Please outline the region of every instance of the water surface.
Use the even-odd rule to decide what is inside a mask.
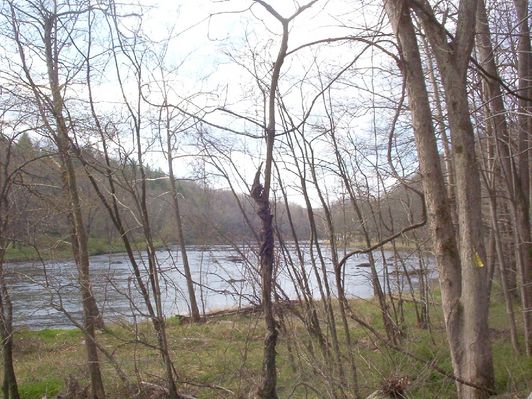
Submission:
[[[76,266],[73,260],[48,261],[44,264],[36,262],[21,262],[6,264],[7,279],[14,307],[14,322],[16,326],[25,326],[32,329],[55,328],[72,328],[72,324],[66,316],[65,311],[76,320],[81,320],[82,312]],[[218,245],[210,247],[190,246],[187,252],[195,284],[198,304],[202,313],[259,304],[260,295],[259,276],[257,270],[258,260],[254,250],[247,248],[236,250],[229,246]],[[90,257],[90,264],[94,293],[101,311],[107,321],[121,318],[129,320],[146,318],[145,306],[132,271],[132,267],[126,254],[109,254]],[[160,284],[162,292],[163,310],[166,316],[189,314],[188,298],[179,251],[174,247],[166,250],[158,250],[156,255],[160,270]],[[319,299],[320,293],[315,275],[316,271],[323,277],[323,271],[316,250],[311,251],[307,245],[303,250],[304,268],[298,265],[292,268],[289,261],[281,253],[277,253],[277,292],[281,298],[297,299],[297,293],[291,278],[297,272],[301,279],[304,272],[315,297]],[[346,294],[350,297],[370,298],[373,294],[366,254],[352,257],[345,265],[345,282]],[[387,250],[384,255],[389,272],[397,267],[401,273],[403,266],[410,270],[419,269],[418,257],[404,252],[400,260]],[[322,256],[327,266],[326,272],[332,294],[336,292],[328,247],[322,246]],[[147,261],[145,253],[139,253],[137,259],[143,269],[143,278],[147,285]],[[391,279],[395,288],[406,283],[404,278],[397,275]],[[376,253],[377,269],[383,274],[382,255]],[[295,249],[291,247],[290,255],[296,263]],[[314,258],[317,270],[312,268]],[[418,281],[414,275],[414,284]],[[429,258],[429,269],[432,262]]]

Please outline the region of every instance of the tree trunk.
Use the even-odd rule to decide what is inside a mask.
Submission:
[[[4,262],[8,241],[6,232],[10,223],[10,202],[9,194],[13,182],[10,177],[10,171],[8,170],[10,157],[8,152],[6,155],[2,154],[0,165],[0,332],[1,346],[3,354],[3,369],[4,373],[2,387],[3,395],[4,399],[19,399],[18,387],[13,362],[13,308],[10,294],[5,277]]]
[[[486,270],[482,261],[484,251],[480,229],[480,182],[476,163],[473,132],[469,118],[467,98],[465,90],[465,62],[458,57],[463,66],[462,70],[458,69],[451,60],[447,59],[448,64],[442,65],[442,55],[436,54],[444,85],[454,150],[454,163],[457,189],[456,198],[458,214],[460,244],[458,248],[452,223],[450,207],[447,199],[434,130],[419,50],[409,10],[405,2],[386,0],[385,5],[387,13],[399,42],[403,62],[402,69],[406,79],[408,94],[420,164],[430,225],[437,259],[447,333],[455,375],[484,389],[479,389],[463,384],[457,385],[460,398],[487,398],[493,386],[493,371],[487,321],[488,311]],[[427,26],[434,21],[423,14],[420,18],[426,31],[432,29],[427,35],[434,51],[434,39],[447,40],[438,36],[437,27]],[[467,45],[459,44],[459,50],[467,54]],[[440,50],[447,54],[447,48]]]
[[[348,304],[344,289],[344,281],[342,273],[342,269],[339,265],[336,236],[333,221],[333,217],[329,206],[319,186],[319,180],[316,173],[316,169],[317,165],[314,161],[314,154],[310,148],[311,156],[310,162],[312,179],[324,213],[331,253],[331,260],[334,272],[341,319],[345,337],[345,343],[349,356],[348,356],[351,369],[352,382],[353,384],[352,388],[355,398],[361,398],[358,382],[357,370],[352,350],[353,346],[346,311]],[[346,381],[341,358],[338,335],[334,324],[336,323],[332,307],[330,308],[331,316],[331,333],[337,361],[340,381],[345,387]],[[323,277],[327,280],[327,274]]]
[[[457,202],[460,244],[459,248],[462,267],[462,302],[464,309],[464,320],[463,343],[465,349],[464,370],[464,378],[481,386],[493,387],[493,368],[489,336],[488,321],[489,305],[487,287],[487,269],[484,265],[485,253],[481,228],[482,224],[481,211],[480,182],[475,153],[475,147],[473,130],[468,112],[464,112],[468,107],[467,95],[465,91],[465,83],[455,70],[444,76],[449,119],[453,143],[457,190]],[[486,393],[482,393],[472,387],[464,387],[464,397],[486,397]]]
[[[164,365],[166,374],[167,384],[170,399],[176,399],[180,398],[175,381],[173,364],[171,359],[166,330],[166,325],[162,305],[161,292],[159,278],[159,269],[157,264],[147,203],[147,192],[146,183],[147,179],[144,167],[143,160],[140,119],[140,117],[136,119],[134,135],[136,139],[138,167],[141,175],[140,184],[140,198],[136,197],[141,215],[141,222],[146,248],[148,259],[149,279],[151,286],[155,303],[155,313],[152,317],[152,321],[158,340],[159,348]]]
[[[4,399],[19,399],[18,387],[13,362],[13,331],[12,327],[13,315],[12,305],[9,293],[4,276],[4,270],[3,266],[5,249],[5,242],[3,239],[0,248],[0,332],[1,344],[3,355],[3,370],[4,372],[2,388]],[[0,234],[0,237],[4,235]]]
[[[277,380],[276,369],[276,346],[278,333],[273,311],[272,296],[272,287],[274,258],[273,254],[274,250],[274,240],[272,222],[273,217],[271,213],[268,193],[260,183],[260,168],[255,177],[251,192],[251,196],[255,201],[257,205],[257,213],[261,221],[261,237],[260,258],[262,289],[262,304],[266,326],[266,334],[264,339],[263,360],[263,374],[261,384],[257,392],[257,397],[264,399],[273,399],[277,398],[276,385]]]
[[[105,393],[99,364],[98,353],[95,343],[95,329],[97,321],[100,317],[92,291],[89,272],[88,240],[83,221],[75,171],[70,151],[70,140],[68,136],[68,128],[63,115],[63,100],[61,96],[59,81],[57,48],[54,44],[53,32],[57,23],[57,15],[52,15],[46,19],[44,26],[45,32],[44,39],[49,82],[52,95],[52,101],[53,113],[56,125],[55,135],[64,173],[65,184],[67,188],[70,203],[73,226],[76,240],[73,246],[74,257],[78,262],[78,270],[84,317],[84,331],[88,365],[91,382],[91,399],[105,399]]]
[[[274,232],[272,224],[273,217],[271,213],[269,197],[272,177],[273,159],[273,152],[276,128],[276,98],[281,69],[287,52],[289,31],[288,27],[289,21],[283,18],[268,4],[261,0],[255,0],[282,24],[282,39],[272,73],[270,88],[268,92],[267,115],[267,125],[265,130],[266,148],[266,154],[264,176],[264,186],[260,182],[261,167],[256,173],[251,190],[251,196],[256,204],[256,211],[261,221],[261,236],[260,259],[262,290],[262,303],[266,327],[266,333],[264,341],[262,379],[256,393],[257,398],[268,399],[277,399],[276,348],[278,334],[274,314],[272,300],[272,286],[274,262]]]
[[[479,59],[482,66],[491,77],[485,78],[486,94],[489,113],[489,119],[493,125],[493,140],[501,167],[503,173],[502,178],[509,194],[513,220],[520,238],[527,237],[529,242],[528,215],[526,208],[526,198],[521,180],[517,173],[512,159],[510,147],[510,136],[506,116],[506,111],[500,86],[497,78],[499,76],[495,62],[488,21],[484,0],[479,0],[477,14],[477,33],[476,37]],[[512,346],[515,351],[519,351],[512,299],[509,293],[507,270],[504,260],[499,223],[497,219],[497,206],[495,193],[490,193],[490,203],[492,223],[500,274],[501,282],[510,324]],[[520,255],[518,259],[520,270],[526,270],[529,266],[527,256]],[[517,242],[520,248],[527,245],[527,240]],[[525,313],[525,331],[527,317]]]
[[[517,224],[518,246],[517,252],[518,258],[518,268],[521,281],[521,297],[525,330],[525,349],[528,356],[532,356],[532,247],[530,227],[530,220],[532,211],[530,207],[532,185],[530,183],[532,172],[530,165],[532,161],[532,54],[530,39],[528,5],[528,0],[514,0],[519,26],[518,59],[519,95],[523,96],[519,100],[519,152],[518,159],[520,180],[523,198],[517,204],[519,216],[527,215],[528,224],[522,223]]]
[[[516,354],[520,353],[519,346],[517,328],[514,314],[512,297],[509,292],[507,277],[507,271],[505,267],[504,257],[499,224],[497,217],[497,210],[496,199],[493,194],[490,197],[491,223],[492,225],[495,244],[495,250],[500,277],[503,296],[505,301],[505,306],[510,328],[510,337],[513,349]]]
[[[374,295],[378,299],[382,319],[386,334],[388,339],[396,345],[398,342],[399,332],[389,313],[387,301],[380,282],[377,271],[375,258],[372,251],[367,252],[370,267],[372,284]],[[341,156],[335,135],[333,133],[331,137],[335,152],[336,163],[339,169],[339,173],[345,188],[346,188],[353,211],[356,216],[358,224],[361,226],[364,242],[367,248],[371,247],[371,239],[366,225],[367,225],[358,202],[358,198],[352,186],[345,163]]]
[[[488,319],[489,305],[487,289],[487,269],[485,265],[485,254],[482,231],[480,181],[478,165],[476,160],[474,130],[470,119],[466,83],[466,74],[474,39],[477,4],[477,0],[462,0],[459,5],[456,36],[450,44],[447,39],[447,33],[435,18],[427,2],[415,5],[415,10],[422,24],[436,58],[444,89],[451,137],[456,178],[456,205],[458,216],[458,228],[460,261],[462,268],[462,295],[461,302],[464,314],[462,337],[463,348],[462,369],[462,378],[487,390],[482,390],[466,385],[461,386],[460,393],[465,398],[487,398],[494,384],[493,365],[488,330]]]
[[[187,252],[183,229],[179,204],[179,200],[178,195],[173,167],[173,154],[171,142],[172,138],[169,125],[166,126],[167,136],[167,156],[170,182],[172,193],[172,199],[174,211],[176,227],[176,237],[178,241],[183,262],[184,273],[186,280],[189,297],[191,313],[191,317],[194,322],[199,322],[201,317],[197,303],[194,289],[194,285],[190,268]],[[171,123],[170,122],[167,114],[167,124]]]

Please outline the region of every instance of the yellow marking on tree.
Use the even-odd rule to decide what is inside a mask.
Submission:
[[[477,251],[475,251],[474,258],[475,265],[480,268],[483,268],[485,266],[480,256]]]

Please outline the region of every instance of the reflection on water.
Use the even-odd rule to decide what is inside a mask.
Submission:
[[[16,326],[25,326],[36,329],[49,328],[68,328],[72,326],[63,312],[68,311],[76,320],[81,320],[82,312],[75,264],[72,260],[47,262],[43,265],[36,262],[22,262],[4,265],[14,307],[14,322]],[[191,246],[187,252],[196,288],[197,299],[201,311],[206,312],[222,309],[241,307],[260,303],[259,275],[256,269],[259,260],[250,248],[238,251],[228,246],[217,245],[210,247]],[[144,302],[140,294],[126,254],[110,254],[90,257],[91,273],[94,292],[101,311],[106,320],[121,318],[129,319],[146,317]],[[166,316],[189,313],[186,286],[179,253],[175,247],[168,250],[157,250],[157,260],[161,271],[160,282],[164,312]],[[284,257],[279,253],[277,272],[277,289],[281,298],[297,298],[297,293],[290,275],[305,273],[315,297],[320,297],[312,264],[312,257],[318,258],[316,254],[311,254],[308,247],[304,251],[305,271],[301,266],[289,267]],[[345,265],[345,287],[347,296],[367,298],[372,296],[373,292],[369,276],[370,271],[367,256],[362,255],[351,258]],[[400,258],[408,270],[414,271],[412,279],[417,282],[416,271],[419,267],[417,257],[406,254]],[[329,252],[326,248],[323,255],[328,265],[327,274],[333,293],[334,281]],[[391,272],[395,266],[403,267],[398,260],[392,258],[392,252],[385,252],[386,262]],[[137,260],[144,269],[143,278],[147,281],[147,260],[144,254],[139,254]],[[383,266],[382,258],[376,254],[377,266],[381,275]],[[400,284],[404,284],[403,278],[391,277]],[[321,276],[322,271],[318,262],[318,271]],[[294,261],[298,258],[292,253]]]

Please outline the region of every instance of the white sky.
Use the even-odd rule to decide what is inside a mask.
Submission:
[[[155,43],[152,49],[155,53],[170,38],[164,62],[169,66],[179,66],[169,79],[173,94],[169,102],[182,102],[183,98],[194,96],[194,104],[209,109],[224,105],[232,111],[261,121],[263,117],[262,98],[259,88],[249,70],[253,68],[252,56],[257,59],[257,73],[269,85],[269,73],[276,56],[280,40],[280,24],[261,6],[250,0],[139,0],[143,7],[142,30]],[[288,57],[283,66],[280,91],[295,120],[299,121],[318,91],[318,71],[324,74],[322,79],[325,84],[331,79],[326,74],[335,74],[351,62],[363,48],[363,44],[334,43],[305,49]],[[291,26],[289,50],[310,42],[326,38],[361,34],[368,35],[367,28],[377,25],[382,16],[382,4],[378,1],[370,2],[362,0],[320,0],[294,20]],[[351,68],[348,76],[333,87],[333,102],[346,105],[344,112],[354,114],[343,118],[339,127],[366,140],[372,132],[375,115],[367,112],[366,103],[371,100],[366,91],[372,89],[385,94],[391,81],[387,81],[385,75],[372,79],[370,67],[386,66],[391,61],[375,50],[369,48]],[[231,157],[249,185],[265,150],[262,140],[242,139],[228,133],[218,133],[224,144],[235,142],[235,147],[244,148],[255,157],[235,152]],[[96,87],[95,93],[101,110],[114,109],[121,100],[121,93],[116,81],[113,63],[107,63],[105,75]],[[251,124],[217,112],[207,115],[210,122],[255,134],[261,133]],[[298,6],[296,2],[285,0],[268,0],[270,4],[285,17],[291,15]],[[188,178],[193,173],[189,157],[175,161],[178,177]],[[326,122],[323,107],[316,104],[309,120],[315,122]],[[166,171],[165,159],[155,151],[147,161]],[[134,98],[137,90],[135,81],[127,78],[125,88],[127,98]],[[325,179],[331,192],[339,191],[333,187],[339,183],[334,179]],[[122,24],[132,27],[138,23],[139,18],[127,18]],[[291,189],[291,200],[302,204],[302,199]],[[386,120],[381,112],[376,123],[385,126]],[[77,95],[86,94],[84,86],[75,87]],[[160,97],[152,91],[149,99],[160,103]],[[156,70],[151,70],[155,77],[159,76]],[[124,12],[136,9],[127,7]],[[287,173],[288,185],[292,183]],[[185,146],[184,153],[191,150]],[[195,111],[194,105],[188,110]]]

